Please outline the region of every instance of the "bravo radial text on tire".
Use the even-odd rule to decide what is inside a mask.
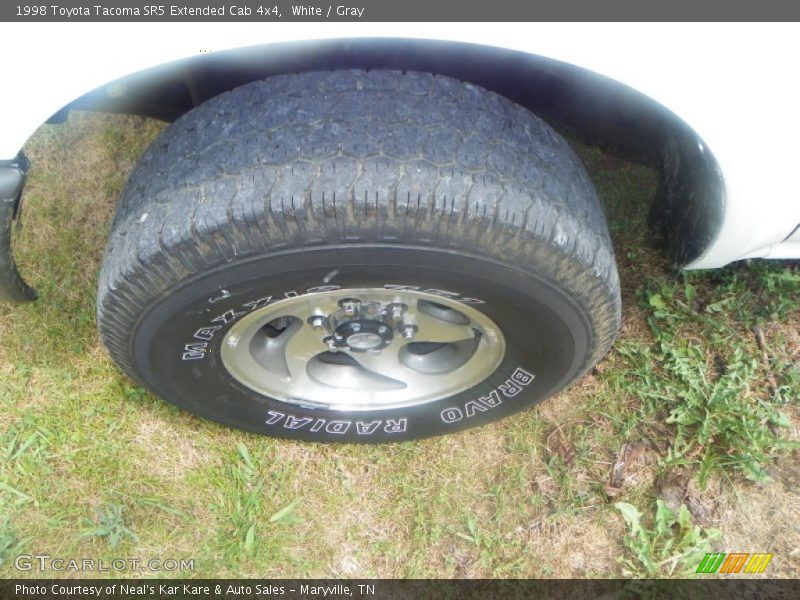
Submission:
[[[176,121],[146,151],[128,181],[117,210],[101,274],[97,315],[102,338],[116,362],[138,383],[178,406],[226,425],[273,436],[330,442],[390,442],[453,432],[515,414],[561,389],[598,361],[609,348],[618,329],[620,310],[618,277],[605,221],[595,192],[580,161],[562,139],[540,119],[505,98],[461,81],[422,73],[335,71],[284,75],[245,85],[207,101]]]

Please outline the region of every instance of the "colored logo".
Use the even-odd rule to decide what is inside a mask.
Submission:
[[[705,574],[722,573],[763,573],[772,558],[773,554],[769,553],[706,553],[699,565],[696,572]]]

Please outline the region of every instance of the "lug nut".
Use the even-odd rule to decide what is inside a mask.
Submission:
[[[415,325],[406,325],[402,327],[402,335],[405,340],[412,340],[419,328]]]
[[[361,301],[357,298],[344,298],[339,301],[339,306],[344,310],[346,314],[351,315],[355,314],[359,309],[361,305]]]
[[[336,344],[333,336],[328,336],[323,339],[323,342],[328,346],[328,350],[331,352],[338,352],[339,350],[338,346]]]
[[[318,315],[314,315],[316,316],[312,316],[308,319],[308,323],[315,329],[322,329],[325,324],[325,317]]]
[[[400,320],[407,310],[408,309],[407,305],[400,303],[392,303],[387,306],[387,312],[390,317],[396,321]]]

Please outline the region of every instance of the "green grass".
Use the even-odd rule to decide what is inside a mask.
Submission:
[[[798,430],[800,272],[795,264],[752,262],[713,272],[680,274],[672,271],[643,223],[658,180],[655,172],[577,144],[603,199],[620,263],[624,304],[624,328],[609,357],[568,391],[514,419],[443,438],[379,447],[302,444],[250,435],[195,418],[137,388],[111,362],[97,338],[94,321],[96,277],[116,199],[137,157],[162,126],[135,118],[74,114],[66,125],[42,127],[26,149],[34,165],[25,197],[25,223],[17,238],[21,268],[41,293],[37,303],[0,310],[0,576],[37,576],[13,570],[13,556],[24,553],[110,561],[117,557],[194,559],[194,571],[143,573],[150,576],[581,577],[633,575],[676,576],[689,573],[700,549],[776,551],[767,575],[790,576],[800,569],[797,505],[786,474],[796,466]],[[638,453],[615,486],[610,476],[625,443]],[[678,503],[670,503],[665,482],[678,478],[684,490]],[[764,348],[760,347],[753,328],[763,333]]]

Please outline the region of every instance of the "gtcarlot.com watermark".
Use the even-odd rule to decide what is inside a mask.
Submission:
[[[109,560],[88,558],[71,558],[55,557],[43,554],[21,554],[16,557],[14,563],[15,568],[20,571],[31,571],[65,573],[70,572],[102,573],[107,572],[165,572],[172,573],[195,570],[194,558],[155,558],[149,559],[131,558],[118,558]]]

